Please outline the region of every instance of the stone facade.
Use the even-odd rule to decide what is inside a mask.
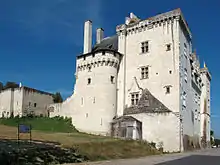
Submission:
[[[13,115],[14,116],[25,116],[29,114],[31,114],[39,116],[48,116],[48,105],[53,103],[53,99],[52,94],[27,87],[23,86],[22,87],[11,89],[4,90],[0,92],[0,117],[9,117]]]
[[[102,39],[105,32],[101,29],[97,29],[97,43],[92,49],[91,45],[92,37],[91,31],[92,27],[92,21],[85,22],[84,37],[84,54],[77,56],[76,67],[76,81],[73,95],[61,105],[51,105],[53,108],[53,116],[59,115],[72,117],[73,123],[80,131],[97,134],[108,135],[116,135],[120,130],[119,124],[125,125],[129,133],[129,137],[155,142],[163,146],[165,151],[182,151],[201,144],[201,137],[205,135],[207,143],[208,141],[210,126],[210,83],[211,77],[207,69],[201,69],[199,61],[196,55],[192,50],[192,35],[180,9],[176,9],[147,19],[142,20],[132,13],[126,18],[125,23],[116,27],[116,31],[117,35]],[[141,125],[141,134],[136,132],[131,135],[131,126],[134,131],[138,129],[137,124]],[[206,108],[200,108],[205,105]]]

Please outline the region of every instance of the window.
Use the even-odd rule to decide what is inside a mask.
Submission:
[[[170,69],[169,73],[172,74],[172,71]]]
[[[91,72],[91,66],[89,64],[88,69],[88,71]]]
[[[166,86],[165,89],[166,87],[166,94],[170,94],[170,86]]]
[[[112,84],[116,83],[115,82],[114,78],[115,80],[114,76],[111,76],[110,79]]]
[[[187,70],[188,69],[184,68],[184,79],[186,83],[188,79],[188,75]]]
[[[147,41],[143,42],[141,44],[141,53],[145,53],[149,52],[149,42]]]
[[[86,60],[86,56],[83,56],[83,59]]]
[[[149,67],[142,67],[141,70],[141,79],[148,79],[149,77]]]
[[[88,78],[88,85],[91,84],[91,78]]]
[[[31,102],[29,102],[29,106],[31,106]]]
[[[167,44],[166,47],[166,51],[170,51],[171,49],[171,44]]]
[[[37,105],[37,103],[34,103],[34,107],[38,106]]]
[[[83,105],[83,96],[81,99],[81,105]]]
[[[105,55],[105,51],[102,51],[102,55]]]
[[[191,118],[193,125],[194,123],[194,117],[195,119],[194,113],[195,112],[191,111]]]
[[[139,100],[139,93],[132,93],[131,96],[131,105],[137,105]]]
[[[95,103],[95,96],[93,99],[93,103]]]
[[[183,98],[182,96],[183,100],[183,106],[186,107],[186,99],[187,95],[186,92],[183,92]]]

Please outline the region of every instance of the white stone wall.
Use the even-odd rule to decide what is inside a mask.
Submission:
[[[13,99],[13,91],[10,89],[9,89],[2,91],[0,94],[0,117],[10,117],[11,111],[12,113],[13,105],[12,103]]]
[[[209,141],[210,137],[210,129],[211,131],[210,124],[211,126],[210,116],[211,112],[210,114],[210,81],[208,77],[208,70],[207,68],[203,68],[204,70],[205,71],[201,73],[202,83],[204,84],[202,88],[201,101],[201,110],[200,108],[201,116],[201,136],[203,136],[203,132],[205,128],[204,127],[204,123],[206,119],[207,129],[206,127],[207,136],[206,134],[207,138],[207,141]],[[206,113],[205,111],[205,107],[207,111]],[[206,107],[205,104],[205,100],[206,102]]]
[[[53,97],[51,95],[40,93],[42,92],[35,92],[31,90],[28,89],[28,90],[24,88],[23,91],[23,100],[22,111],[23,115],[25,115],[31,113],[32,113],[39,116],[39,115],[48,116],[47,107],[48,105],[53,103]],[[35,105],[36,103],[36,107]]]
[[[119,54],[113,55],[115,54],[106,51],[104,56],[101,51],[92,56],[92,55],[87,56],[85,61],[83,57],[78,59],[77,62],[76,81],[74,89],[74,106],[72,106],[74,109],[71,114],[72,114],[73,125],[79,130],[91,133],[102,134],[110,134],[110,123],[116,114],[116,102],[117,94],[116,96],[117,74],[117,70],[119,62]],[[114,83],[111,82],[111,76],[114,76]],[[88,81],[89,77],[92,83],[88,84]]]
[[[135,76],[141,88],[146,88],[157,98],[166,106],[170,109],[175,112],[179,112],[179,48],[179,28],[178,19],[174,19],[173,24],[171,21],[162,23],[156,25],[151,28],[147,28],[140,31],[136,26],[127,28],[127,37],[123,32],[123,28],[119,35],[119,51],[126,54],[123,61],[120,65],[118,87],[118,115],[122,114],[123,106],[123,99],[125,99],[124,105],[129,107],[130,101],[130,95],[129,91],[132,85]],[[141,67],[149,65],[149,79],[141,79]],[[141,51],[141,42],[145,41],[149,41],[149,52],[142,54]],[[166,94],[166,86],[171,86],[171,94]],[[166,52],[166,45],[171,43],[171,50]],[[125,92],[123,87],[126,83]],[[124,72],[123,67],[126,67]],[[124,78],[126,80],[123,82]],[[123,75],[125,72],[125,76]],[[173,100],[172,102],[169,100]]]
[[[23,92],[23,88],[18,88],[14,90],[14,99],[13,103],[14,109],[13,107],[14,115],[15,116],[22,116],[23,112],[22,114],[23,110],[22,112],[23,108],[23,98],[24,100],[23,94],[24,90]]]
[[[192,93],[193,88],[192,90],[191,80],[192,82],[191,74],[190,55],[192,52],[192,46],[190,37],[187,35],[184,28],[180,28],[180,55],[180,96],[181,94],[180,112],[182,116],[183,130],[183,134],[186,135],[191,136],[191,138],[194,134],[194,126],[192,118],[193,118],[192,113],[194,113],[194,111],[196,107],[194,107],[194,93]]]
[[[63,103],[59,103],[51,104],[48,106],[48,110],[51,110],[52,108],[52,111],[50,111],[50,115],[48,116],[52,117],[59,116],[68,117],[72,117],[72,115],[74,108],[74,95],[71,96],[64,101]]]
[[[164,151],[171,151],[169,152],[176,151],[180,151],[180,140],[179,135],[180,131],[179,126],[179,121],[178,117],[171,113],[161,114],[155,114],[157,113],[152,114],[143,113],[141,114],[128,115],[131,116],[142,122],[142,134],[143,140],[145,140],[149,142],[155,142],[158,146],[162,141],[163,145]]]

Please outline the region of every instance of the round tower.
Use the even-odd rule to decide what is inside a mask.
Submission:
[[[74,92],[74,102],[73,123],[76,128],[81,131],[98,134],[106,135],[110,135],[111,131],[111,123],[113,119],[116,115],[117,102],[117,78],[118,68],[120,60],[120,54],[114,49],[117,44],[113,44],[117,42],[117,35],[103,40],[98,44],[94,47],[91,53],[81,55],[77,57],[77,61],[76,80]],[[107,48],[106,49],[106,45],[111,46]]]

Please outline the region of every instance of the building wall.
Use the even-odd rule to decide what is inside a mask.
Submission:
[[[6,89],[8,90],[1,91],[0,96],[0,117],[10,117],[10,115],[13,109],[12,100],[13,102],[13,90],[11,89]]]
[[[116,93],[117,75],[119,60],[119,54],[114,55],[112,52],[105,52],[105,56],[101,52],[97,52],[94,56],[90,55],[85,58],[87,59],[82,58],[78,59],[77,62],[76,81],[74,89],[74,110],[72,111],[73,121],[73,125],[79,130],[91,133],[102,134],[110,134],[110,124],[113,118],[116,114],[116,101],[117,97]],[[111,76],[114,76],[113,84],[111,81]],[[89,85],[88,83],[89,77],[91,81]]]
[[[13,103],[14,109],[14,116],[22,116],[23,108],[23,88],[18,88],[14,90],[14,99]]]
[[[180,111],[182,118],[183,131],[183,135],[187,135],[192,137],[194,133],[193,132],[194,125],[192,119],[193,118],[192,113],[194,113],[195,108],[194,105],[194,94],[190,91],[192,91],[192,87],[191,83],[192,79],[191,77],[191,73],[190,56],[192,52],[192,46],[190,37],[187,34],[182,26],[180,26],[180,32],[179,30],[180,36],[180,62],[180,94],[181,98],[180,107]]]
[[[120,65],[118,87],[118,114],[122,114],[122,110],[124,109],[124,104],[129,107],[130,101],[130,95],[129,90],[131,87],[135,76],[141,88],[147,88],[155,96],[166,106],[170,109],[175,112],[179,112],[179,48],[179,28],[178,19],[174,19],[173,23],[169,20],[151,27],[140,30],[139,29],[141,22],[137,25],[131,27],[127,27],[127,37],[123,32],[123,25],[121,31],[118,35],[119,35],[119,50],[121,53],[125,52],[125,60]],[[145,66],[149,66],[149,79],[141,79],[141,67]],[[141,42],[145,41],[149,41],[149,53],[141,53]],[[171,93],[167,95],[165,86],[171,86]],[[166,45],[171,43],[171,50],[166,52]],[[125,92],[123,87],[125,84]],[[123,102],[123,98],[126,100]],[[125,67],[125,70],[122,68]],[[169,100],[173,100],[172,102]]]
[[[202,88],[201,101],[201,132],[201,136],[204,136],[204,131],[206,131],[206,136],[207,141],[210,141],[210,127],[211,123],[210,118],[210,79],[208,77],[208,70],[207,68],[203,68],[203,72],[201,73],[202,83],[204,84]],[[205,126],[206,124],[206,128]]]
[[[48,110],[50,111],[50,115],[48,116],[52,117],[59,116],[67,117],[71,117],[73,112],[75,108],[74,107],[74,95],[71,96],[64,101],[63,103],[59,103],[51,104],[48,106]]]
[[[152,113],[146,114],[148,113],[142,113],[144,114],[140,114],[128,115],[133,117],[142,122],[142,136],[143,140],[145,140],[149,142],[155,142],[159,148],[158,144],[159,145],[162,141],[164,151],[171,151],[169,152],[176,151],[180,151],[180,141],[179,130],[180,132],[179,125],[179,121],[178,117],[171,113],[161,114]]]
[[[31,113],[39,116],[40,115],[46,116],[48,115],[47,108],[48,105],[53,103],[53,97],[51,95],[43,94],[39,92],[35,92],[31,90],[24,88],[22,88],[23,94],[22,115],[23,114],[24,116],[30,113],[31,115]]]

